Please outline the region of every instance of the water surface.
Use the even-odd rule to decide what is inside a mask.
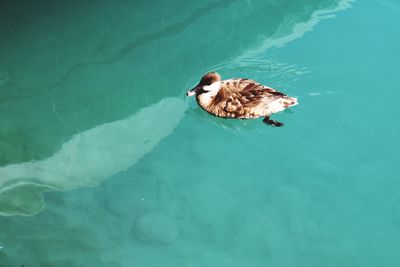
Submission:
[[[397,191],[399,167],[397,151],[400,146],[397,98],[400,78],[397,74],[400,42],[400,4],[393,0],[381,2],[319,0],[283,1],[246,1],[220,0],[192,2],[175,0],[146,2],[128,1],[66,1],[56,0],[37,3],[5,1],[0,8],[0,199],[0,266],[291,266],[398,266],[400,262],[400,195]],[[249,77],[299,98],[300,105],[273,117],[287,125],[281,128],[266,127],[260,120],[242,121],[223,120],[206,115],[191,99],[184,98],[185,91],[195,84],[204,72],[216,69],[224,78]]]

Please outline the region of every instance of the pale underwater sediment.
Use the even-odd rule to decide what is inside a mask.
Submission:
[[[135,114],[125,119],[100,125],[75,135],[67,142],[52,156],[44,160],[8,165],[0,168],[0,215],[31,215],[41,210],[44,205],[41,194],[43,191],[54,190],[69,190],[87,186],[95,186],[103,180],[130,167],[151,150],[164,138],[170,134],[183,117],[186,106],[182,98],[166,98],[157,103],[142,109]]]

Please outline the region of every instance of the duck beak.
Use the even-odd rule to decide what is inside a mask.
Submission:
[[[187,92],[186,95],[190,97],[194,95],[196,95],[197,91],[201,88],[198,84],[197,86]]]

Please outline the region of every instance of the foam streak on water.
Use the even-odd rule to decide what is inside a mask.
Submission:
[[[69,190],[86,186],[94,186],[106,178],[126,169],[131,166],[156,146],[162,139],[171,134],[184,115],[185,107],[184,102],[178,98],[166,98],[158,103],[142,109],[135,114],[123,120],[107,123],[73,136],[69,141],[62,145],[60,150],[51,157],[41,161],[35,161],[5,166],[0,168],[0,189],[0,199],[2,194],[13,194],[9,191],[18,192],[18,188],[27,185],[33,185],[46,187],[58,190]],[[19,214],[19,211],[2,211],[0,215],[12,215]],[[28,214],[37,212],[37,210],[23,212]],[[26,199],[28,203],[33,199]],[[24,196],[13,196],[16,198]]]

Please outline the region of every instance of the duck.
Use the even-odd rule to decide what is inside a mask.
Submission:
[[[244,119],[251,119],[264,117],[263,122],[268,125],[278,127],[282,127],[284,123],[269,118],[272,114],[277,113],[298,104],[298,100],[294,97],[290,97],[285,94],[267,86],[261,84],[253,80],[245,78],[234,78],[225,80],[221,80],[221,76],[216,72],[210,72],[205,74],[197,85],[186,93],[188,97],[196,96],[196,100],[199,106],[204,110],[214,116],[223,118]]]

